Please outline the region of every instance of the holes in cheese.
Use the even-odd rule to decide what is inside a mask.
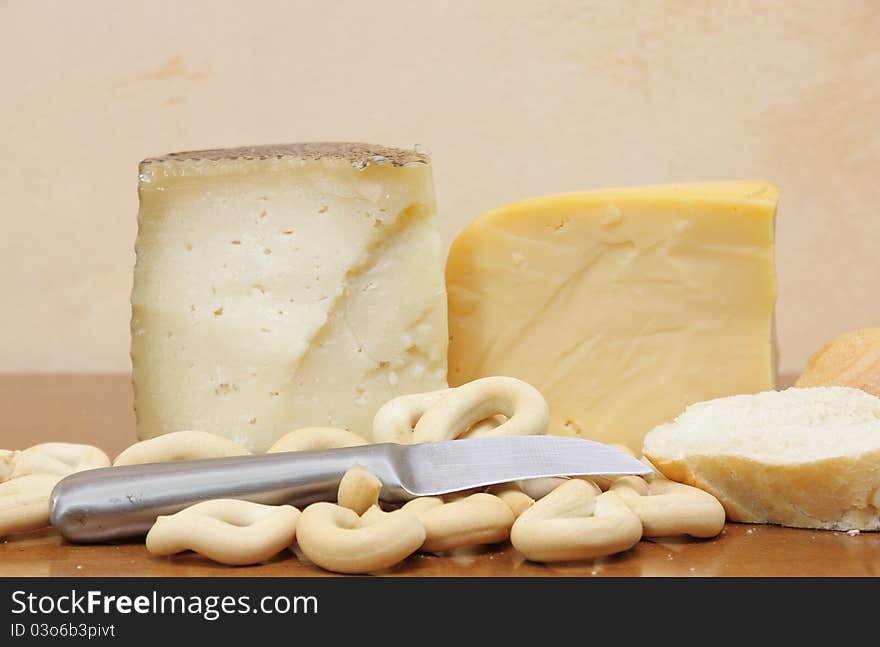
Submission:
[[[445,388],[447,335],[445,290],[429,160],[424,153],[360,144],[302,144],[286,146],[180,153],[143,161],[140,171],[140,205],[132,306],[132,361],[139,438],[148,438],[179,429],[199,429],[227,436],[254,451],[264,450],[290,429],[309,426],[336,426],[369,436],[373,414],[383,402],[400,394]]]

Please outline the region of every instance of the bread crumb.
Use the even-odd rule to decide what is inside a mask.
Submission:
[[[860,530],[858,529],[849,529],[846,534],[850,536],[856,536],[860,534]]]

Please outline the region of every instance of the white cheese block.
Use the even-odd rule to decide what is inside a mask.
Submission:
[[[372,417],[381,404],[397,395],[445,388],[447,339],[446,296],[429,158],[424,153],[362,144],[325,143],[178,153],[143,161],[140,168],[140,206],[132,305],[132,361],[138,436],[143,439],[182,429],[197,429],[223,435],[255,451],[264,451],[278,438],[298,426],[339,426],[369,438]]]

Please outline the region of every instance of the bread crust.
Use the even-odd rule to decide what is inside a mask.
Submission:
[[[776,524],[793,527],[848,531],[853,530],[865,531],[880,530],[880,450],[864,453],[856,457],[837,457],[809,462],[786,464],[772,464],[734,455],[693,455],[680,458],[665,457],[651,450],[649,439],[646,439],[645,456],[668,478],[706,490],[721,501],[729,520],[739,522]]]
[[[805,369],[794,386],[801,387],[824,386],[846,386],[860,389],[876,396],[880,396],[880,328],[866,328],[852,331],[837,337],[824,346],[811,357]]]

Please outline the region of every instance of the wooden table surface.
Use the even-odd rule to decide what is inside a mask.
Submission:
[[[849,534],[730,523],[719,537],[711,540],[679,540],[643,541],[629,551],[609,558],[574,564],[544,565],[527,562],[508,545],[448,556],[413,556],[386,574],[408,576],[880,576],[880,533]],[[66,441],[96,444],[113,456],[135,440],[129,376],[26,376],[0,375],[0,448],[20,449],[43,441]],[[268,563],[247,567],[230,567],[214,564],[192,553],[163,558],[151,557],[140,542],[108,545],[74,545],[63,542],[57,534],[51,529],[0,539],[0,576],[321,576],[329,574],[286,551]]]

